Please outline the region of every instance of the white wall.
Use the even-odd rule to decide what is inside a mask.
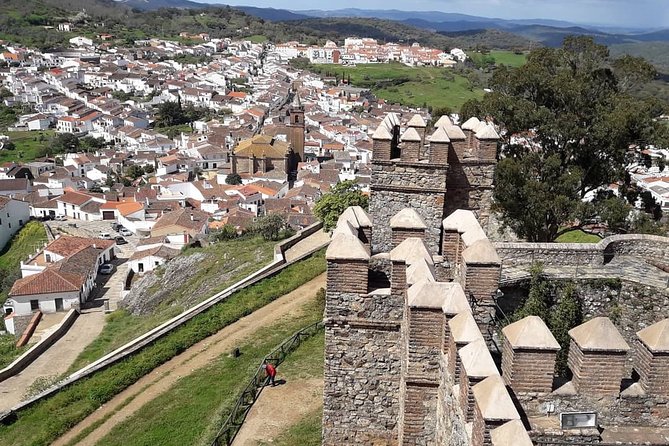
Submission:
[[[129,268],[133,270],[135,273],[139,273],[139,264],[141,263],[143,266],[143,272],[145,273],[153,270],[159,266],[165,263],[165,259],[158,257],[150,255],[142,258],[129,261]]]
[[[63,309],[66,311],[72,308],[73,305],[79,302],[79,292],[69,292],[67,293],[56,293],[32,295],[20,296],[13,296],[12,299],[14,302],[14,313],[19,316],[24,315],[28,315],[32,313],[30,304],[30,300],[35,299],[39,300],[39,309],[44,313],[52,313],[56,312],[55,298],[63,298]]]
[[[25,224],[28,222],[30,215],[29,203],[11,199],[0,211],[0,250],[2,250],[15,233]]]

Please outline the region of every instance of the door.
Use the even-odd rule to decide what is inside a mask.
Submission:
[[[115,217],[115,212],[113,211],[103,211],[102,216],[103,216],[103,220],[113,220],[117,217]]]
[[[143,263],[138,263],[138,272],[140,273],[144,272],[144,267]]]
[[[62,311],[64,310],[63,305],[63,299],[61,298],[56,298],[55,301],[56,311]]]
[[[34,311],[39,310],[39,302],[36,298],[35,300],[30,300],[31,311]]]

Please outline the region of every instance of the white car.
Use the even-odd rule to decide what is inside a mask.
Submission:
[[[104,264],[100,266],[99,271],[100,274],[108,275],[112,273],[114,268],[115,267],[111,264]]]
[[[123,228],[119,230],[119,232],[121,235],[126,237],[134,235],[132,231],[131,231],[126,228]]]
[[[67,219],[68,218],[64,215],[59,215],[55,216],[54,220],[59,221],[66,221]]]
[[[110,233],[104,232],[100,232],[99,237],[99,238],[107,240],[111,240],[112,238]]]

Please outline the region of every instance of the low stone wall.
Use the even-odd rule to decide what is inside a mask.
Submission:
[[[528,264],[535,262],[541,262],[548,266],[600,265],[607,263],[616,256],[632,256],[662,262],[669,262],[669,237],[640,234],[631,234],[627,235],[616,235],[608,237],[595,244],[565,243],[539,243],[501,242],[493,243],[505,267]]]
[[[1,382],[17,374],[23,370],[34,361],[52,345],[66,333],[75,321],[79,314],[75,309],[71,309],[65,316],[59,325],[47,336],[41,340],[26,352],[5,368],[0,371],[0,382]]]

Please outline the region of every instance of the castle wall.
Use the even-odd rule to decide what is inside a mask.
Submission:
[[[391,217],[403,209],[409,207],[417,211],[427,226],[425,239],[428,249],[432,252],[438,252],[440,243],[441,223],[444,217],[444,208],[446,188],[446,175],[445,166],[437,166],[420,163],[414,163],[395,161],[373,161],[372,167],[371,188],[372,192],[369,209],[375,228],[372,237],[372,252],[386,252],[392,248],[392,236],[391,231],[387,224]]]
[[[449,161],[447,180],[447,191],[445,211],[446,216],[458,209],[465,209],[473,211],[483,228],[487,228],[491,210],[493,189],[494,173],[496,164],[496,160],[484,161],[467,159],[456,163]]]

